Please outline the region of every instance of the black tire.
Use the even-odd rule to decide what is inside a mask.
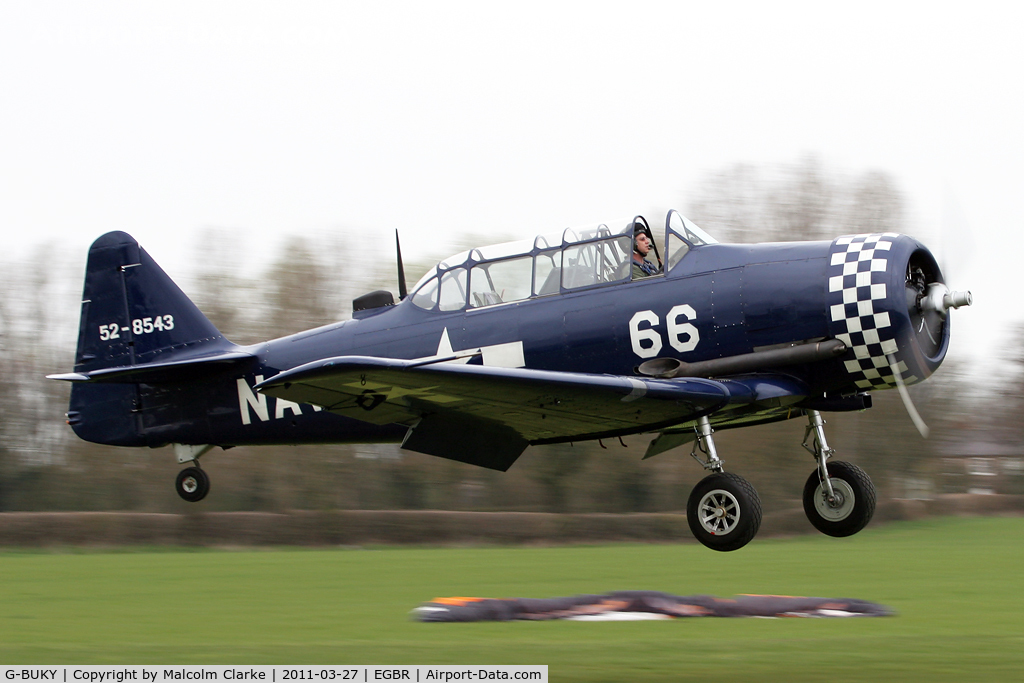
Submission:
[[[687,507],[687,521],[694,536],[705,546],[717,551],[731,551],[739,549],[751,541],[758,531],[762,517],[762,509],[758,494],[751,484],[740,476],[729,473],[714,473],[705,478],[696,485],[690,495]]]
[[[210,481],[208,476],[204,471],[197,467],[189,467],[184,469],[178,474],[175,487],[179,496],[185,500],[191,502],[197,502],[201,500],[208,494],[210,487]]]
[[[835,492],[840,499],[837,506],[825,500],[824,491],[817,470],[812,472],[805,485],[803,493],[803,502],[805,513],[813,526],[824,534],[835,537],[846,537],[858,533],[871,521],[876,505],[876,494],[875,487],[866,473],[860,468],[848,462],[837,461],[827,463],[827,469]]]

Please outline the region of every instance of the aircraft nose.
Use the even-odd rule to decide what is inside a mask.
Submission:
[[[908,256],[904,286],[905,292],[906,312],[910,319],[912,329],[911,337],[925,357],[937,364],[941,362],[946,341],[949,334],[949,310],[969,306],[974,302],[970,291],[951,291],[946,284],[943,276],[932,254],[921,244],[916,249]]]
[[[892,233],[845,236],[836,240],[831,244],[828,271],[828,307],[831,335],[850,346],[850,354],[843,358],[845,369],[857,388],[862,390],[893,388],[896,382],[894,373],[898,370],[906,384],[913,384],[930,376],[943,361],[948,345],[950,331],[949,310],[970,305],[973,299],[970,292],[949,291],[934,256],[925,246],[910,236]]]

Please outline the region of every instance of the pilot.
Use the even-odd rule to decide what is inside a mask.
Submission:
[[[652,248],[652,243],[650,237],[641,224],[635,224],[634,231],[633,248],[631,270],[633,280],[646,277],[657,274],[661,272],[660,261],[658,266],[646,259]]]

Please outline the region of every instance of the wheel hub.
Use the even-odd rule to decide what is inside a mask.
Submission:
[[[841,478],[830,477],[834,495],[830,498],[824,485],[819,484],[815,498],[815,508],[819,515],[827,521],[836,522],[846,519],[855,509],[856,497],[850,484]]]
[[[841,508],[845,504],[845,499],[842,493],[834,489],[834,496],[830,497],[823,490],[822,494],[825,498],[826,504],[833,509]]]
[[[181,485],[183,490],[188,493],[194,493],[198,488],[198,483],[195,477],[189,476],[182,480],[182,484]]]
[[[728,534],[736,528],[740,518],[740,505],[736,498],[729,492],[721,489],[717,489],[704,494],[698,506],[698,515],[701,526],[710,534],[718,536]]]

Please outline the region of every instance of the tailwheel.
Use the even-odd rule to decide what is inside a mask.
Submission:
[[[179,496],[185,500],[191,502],[197,502],[201,500],[208,494],[210,487],[210,481],[208,475],[198,467],[189,467],[184,469],[178,474],[175,487]]]
[[[706,547],[719,551],[731,551],[741,548],[752,540],[758,531],[763,516],[758,493],[748,481],[733,473],[717,472],[706,477],[696,485],[690,495],[687,507],[687,521],[694,536]]]
[[[803,504],[805,512],[812,525],[824,534],[835,537],[851,536],[864,528],[872,518],[876,504],[876,494],[874,486],[867,474],[860,468],[848,462],[836,461],[825,464],[833,494],[830,496],[818,470],[812,473],[806,483],[803,493]]]

